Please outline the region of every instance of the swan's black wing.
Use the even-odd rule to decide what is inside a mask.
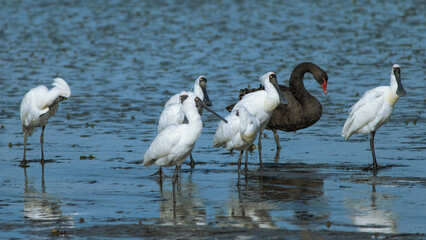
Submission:
[[[239,100],[240,100],[247,94],[261,90],[264,90],[264,86],[263,86],[260,84],[259,88],[250,88],[252,89],[248,88],[240,89],[239,94]],[[232,104],[226,107],[226,110],[230,112],[231,112],[236,103],[235,103],[233,104]]]

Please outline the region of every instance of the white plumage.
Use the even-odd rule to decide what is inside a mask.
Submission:
[[[236,150],[241,151],[238,161],[238,180],[237,185],[240,185],[240,172],[241,160],[243,152],[249,148],[255,140],[259,131],[259,120],[250,114],[246,107],[242,106],[234,113],[230,113],[225,119],[229,122],[227,124],[221,121],[218,125],[216,131],[213,142],[213,147],[224,147],[230,151]],[[246,171],[247,169],[247,154],[246,156]]]
[[[259,131],[259,120],[250,114],[246,107],[242,106],[238,109],[237,114],[231,113],[225,118],[228,122],[227,124],[221,121],[218,125],[215,134],[213,143],[213,147],[225,147],[227,151],[234,150],[244,150],[252,144],[256,138]]]
[[[180,101],[177,103],[171,103],[166,106],[163,110],[160,116],[158,126],[158,133],[160,133],[165,128],[169,125],[176,124],[182,124],[184,121],[185,116],[184,115],[182,107],[182,103]],[[184,91],[182,91],[179,95],[179,96],[184,95],[188,95],[188,93]]]
[[[185,119],[182,108],[182,105],[180,101],[181,92],[172,96],[164,105],[164,109],[161,114],[158,125],[158,132],[160,132],[164,129],[171,124],[180,124],[184,123],[184,119]],[[207,91],[207,80],[205,76],[200,76],[195,80],[193,88],[194,92],[188,92],[187,95],[191,97],[199,97],[207,106],[211,106],[212,104],[208,96]],[[194,160],[190,154],[190,161],[191,159],[190,165],[192,169],[195,165]],[[198,107],[200,115],[202,114],[203,107]]]
[[[376,131],[385,123],[390,119],[394,106],[400,97],[405,96],[406,92],[401,83],[400,68],[399,64],[394,64],[391,71],[390,80],[390,86],[382,86],[369,90],[363,95],[359,101],[350,108],[348,117],[343,127],[341,134],[345,139],[347,139],[356,133],[366,134],[371,133],[370,146],[371,144],[373,159],[373,165],[376,172],[377,166],[374,149],[374,136]]]
[[[202,127],[202,123],[201,118],[197,110],[194,96],[188,99],[189,97],[182,104],[182,109],[184,114],[188,120],[188,124],[173,124],[169,125],[157,135],[145,154],[143,164],[145,166],[149,166],[155,163],[161,167],[176,165],[177,166],[181,165],[192,150],[195,145],[195,142],[201,133]]]
[[[52,84],[54,87],[49,90],[45,86],[41,85],[32,89],[24,95],[20,108],[20,114],[24,137],[24,156],[20,166],[26,166],[26,145],[27,137],[32,135],[36,127],[42,127],[42,132],[40,137],[41,147],[41,163],[44,164],[43,141],[44,128],[48,122],[48,119],[56,113],[59,106],[59,102],[63,101],[71,96],[71,91],[66,81],[60,78],[55,78]]]
[[[260,77],[261,84],[265,87],[265,90],[262,90],[250,93],[244,96],[232,109],[231,114],[235,115],[238,110],[243,106],[248,110],[250,114],[259,120],[259,140],[258,144],[259,154],[260,170],[263,170],[261,154],[261,134],[268,123],[271,116],[275,109],[280,103],[287,104],[288,102],[284,95],[282,93],[278,86],[276,75],[272,72],[268,72]]]
[[[148,166],[155,164],[161,167],[171,166],[175,165],[176,169],[173,179],[174,182],[176,176],[178,167],[182,164],[189,155],[193,149],[196,141],[201,133],[202,125],[201,117],[198,111],[197,107],[203,107],[215,114],[215,113],[206,106],[202,101],[202,100],[194,95],[181,95],[182,109],[185,116],[188,121],[188,124],[173,124],[169,125],[157,135],[145,153],[144,158],[143,165]],[[222,119],[218,114],[217,116]]]

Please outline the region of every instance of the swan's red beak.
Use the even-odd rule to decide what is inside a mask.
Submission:
[[[324,78],[323,81],[324,79],[324,82],[321,86],[325,94],[326,96],[327,94],[327,80],[326,82]]]

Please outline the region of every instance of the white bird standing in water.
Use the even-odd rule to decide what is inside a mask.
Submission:
[[[164,108],[161,114],[158,125],[158,133],[171,124],[182,124],[184,121],[184,115],[182,107],[182,103],[180,102],[180,98],[181,92],[173,96],[165,103]],[[208,107],[212,106],[212,104],[207,93],[206,86],[207,88],[207,79],[203,76],[199,76],[195,81],[193,86],[194,92],[188,92],[188,96],[195,94],[195,96],[200,98]],[[195,163],[190,152],[190,167],[194,169]],[[201,116],[203,107],[197,107]],[[158,170],[161,172],[161,169]]]
[[[148,166],[155,164],[161,167],[176,166],[173,178],[173,183],[175,182],[178,168],[185,160],[194,148],[196,141],[201,133],[202,125],[201,117],[197,108],[202,107],[211,112],[221,119],[226,122],[226,120],[221,117],[208,107],[206,105],[200,98],[194,95],[184,94],[180,96],[182,104],[182,110],[188,122],[187,124],[173,124],[168,126],[157,135],[145,153],[144,158],[143,165]]]
[[[185,116],[183,112],[182,106],[182,102],[180,99],[178,103],[169,103],[163,110],[160,117],[158,127],[158,133],[159,133],[165,128],[170,125],[183,124]],[[150,176],[159,175],[161,180],[163,174],[166,178],[166,176],[163,172],[161,167],[159,167],[158,171]],[[184,96],[185,96],[184,99],[186,99],[188,95],[187,91],[182,91],[179,95],[179,97]]]
[[[20,166],[25,167],[27,166],[26,161],[26,147],[27,137],[32,135],[36,128],[37,127],[42,127],[40,139],[41,147],[41,164],[44,165],[44,158],[43,145],[44,131],[49,118],[57,112],[60,102],[67,99],[71,96],[71,91],[66,81],[60,78],[55,78],[52,84],[54,86],[52,89],[48,90],[46,86],[41,85],[32,89],[24,95],[20,108],[20,114],[24,138],[24,155]]]
[[[238,161],[238,180],[237,185],[240,186],[241,165],[241,161],[244,150],[246,151],[246,166],[245,170],[247,171],[247,160],[248,162],[247,150],[254,142],[259,132],[259,120],[250,114],[250,112],[242,105],[236,112],[235,114],[231,113],[225,118],[228,122],[228,124],[221,121],[218,125],[216,131],[213,142],[213,147],[224,147],[232,153],[233,150],[241,151]]]
[[[265,90],[261,90],[247,94],[233,107],[231,113],[235,115],[238,110],[243,106],[247,109],[252,116],[256,117],[259,121],[259,138],[258,145],[259,155],[260,171],[263,171],[262,159],[261,154],[261,136],[263,131],[268,123],[271,116],[275,109],[280,103],[284,104],[288,104],[287,100],[279,88],[277,81],[276,74],[273,72],[268,72],[260,77],[261,84],[265,87]]]
[[[341,134],[346,140],[355,133],[367,134],[371,132],[370,145],[372,153],[374,171],[376,172],[378,168],[374,147],[374,137],[376,132],[382,125],[388,121],[392,113],[394,106],[400,97],[406,96],[406,92],[401,82],[401,69],[398,64],[394,64],[391,71],[390,78],[390,86],[381,86],[367,91],[358,102],[351,107],[349,111],[349,116],[344,125]]]

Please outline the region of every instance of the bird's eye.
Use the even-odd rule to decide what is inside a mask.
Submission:
[[[272,79],[272,75],[269,75],[269,79]]]

